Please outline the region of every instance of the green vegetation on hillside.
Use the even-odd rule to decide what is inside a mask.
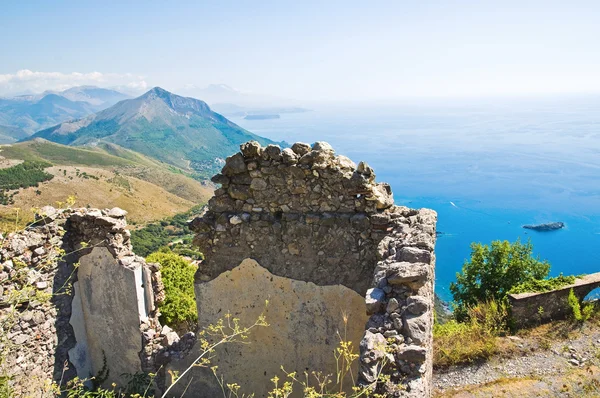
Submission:
[[[77,148],[61,145],[43,140],[36,140],[34,141],[21,143],[13,145],[9,145],[1,147],[1,153],[5,158],[16,159],[44,161],[59,165],[94,166],[98,167],[109,166],[118,166],[122,167],[133,166],[136,164],[128,159],[123,159],[116,156],[85,148]]]
[[[131,231],[131,240],[135,253],[144,257],[178,240],[179,243],[174,244],[172,250],[177,253],[195,259],[201,259],[202,255],[191,247],[192,237],[192,233],[188,227],[188,220],[200,212],[203,206],[199,205],[194,207],[187,212],[179,214],[156,223],[152,223],[140,229]]]
[[[49,163],[36,161],[25,161],[25,162],[9,168],[0,169],[0,203],[6,205],[11,203],[12,197],[7,195],[7,191],[21,188],[36,187],[42,182],[51,180],[54,176],[44,171],[45,168],[51,166]]]
[[[518,240],[513,243],[506,241],[493,241],[490,245],[472,244],[471,258],[463,264],[462,273],[457,273],[456,282],[451,284],[450,290],[453,295],[455,308],[452,320],[442,324],[438,322],[434,328],[434,365],[445,366],[488,358],[504,350],[498,337],[514,331],[507,298],[508,293],[543,292],[553,290],[573,283],[577,277],[560,275],[554,278],[548,278],[550,264],[533,256],[533,245],[529,242],[523,244]],[[569,304],[573,310],[573,319],[580,321],[590,318],[595,307],[587,304],[582,310],[577,298],[571,294]]]
[[[0,154],[8,159],[31,161],[43,161],[58,166],[90,167],[104,169],[125,176],[137,178],[155,185],[183,199],[196,203],[205,203],[208,199],[212,190],[210,186],[204,185],[192,176],[173,166],[165,164],[114,144],[101,143],[90,147],[70,147],[40,139],[0,147]],[[81,177],[86,179],[86,174]],[[94,178],[88,174],[88,178]]]

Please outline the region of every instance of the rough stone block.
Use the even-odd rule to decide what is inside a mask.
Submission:
[[[367,291],[365,301],[367,310],[367,314],[370,315],[379,312],[381,309],[385,300],[385,292],[378,288],[372,288]]]
[[[421,315],[416,316],[411,314],[406,314],[404,321],[404,334],[412,339],[414,343],[421,345],[427,343],[431,336],[431,325],[430,314],[426,313]]]
[[[389,284],[395,285],[409,283],[425,283],[429,275],[429,264],[419,263],[398,262],[400,263],[393,263],[388,266],[387,273],[387,280]]]

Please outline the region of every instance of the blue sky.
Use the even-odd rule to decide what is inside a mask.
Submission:
[[[104,1],[32,1],[3,1],[0,14],[0,95],[13,91],[36,90],[88,83],[110,86],[130,86],[139,90],[156,85],[175,91],[187,85],[204,86],[211,83],[225,83],[244,91],[302,99],[332,100],[349,99],[386,99],[425,96],[441,97],[588,92],[600,92],[600,1],[426,1],[221,1],[215,2],[193,1],[128,1],[124,3]]]

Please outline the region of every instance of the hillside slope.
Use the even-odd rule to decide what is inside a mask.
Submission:
[[[0,144],[4,144],[11,143],[21,140],[25,138],[29,135],[23,130],[17,127],[7,126],[0,125]]]
[[[35,187],[19,189],[13,199],[15,203],[11,206],[0,206],[0,215],[7,217],[15,213],[14,208],[26,210],[32,207],[39,207],[59,201],[65,201],[68,196],[73,195],[77,196],[79,205],[88,205],[101,208],[119,206],[130,212],[130,219],[135,222],[148,222],[183,212],[195,205],[205,203],[212,194],[213,188],[189,177],[179,170],[112,144],[101,145],[91,148],[69,147],[39,139],[16,144],[0,146],[0,154],[5,162],[15,164],[19,161],[44,161],[53,165],[45,170],[55,177]]]
[[[33,136],[68,145],[80,145],[97,143],[103,141],[113,143],[189,171],[193,171],[207,176],[219,168],[223,159],[239,150],[239,145],[249,140],[256,140],[265,145],[273,142],[247,131],[220,115],[212,111],[204,101],[179,96],[157,87],[137,98],[122,101],[113,106],[98,113],[77,121],[67,122],[39,132]]]
[[[518,336],[499,337],[505,347],[502,353],[485,361],[479,361],[434,370],[435,397],[450,398],[542,397],[600,397],[600,313],[596,312],[592,319],[584,323],[578,323],[570,320],[558,321],[519,331]]]

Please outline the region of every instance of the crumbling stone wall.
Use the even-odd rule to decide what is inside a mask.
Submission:
[[[201,291],[201,285],[236,267],[246,259],[251,258],[274,275],[313,283],[321,286],[342,285],[366,296],[366,305],[370,317],[361,346],[359,382],[389,396],[429,396],[431,391],[434,255],[436,213],[427,209],[417,210],[394,206],[390,185],[375,182],[375,172],[363,162],[356,165],[348,158],[336,155],[328,143],[318,142],[312,145],[297,143],[283,150],[273,144],[263,149],[256,141],[242,144],[240,152],[228,158],[221,174],[214,177],[212,181],[221,185],[209,202],[208,211],[190,224],[197,233],[195,241],[206,256],[196,275],[197,291]],[[377,383],[379,375],[390,375],[388,383]],[[198,310],[202,314],[203,303],[198,301]]]
[[[434,301],[434,269],[435,263],[434,250],[436,215],[434,211],[426,209],[416,210],[403,207],[393,207],[385,213],[389,233],[378,245],[378,261],[375,268],[372,286],[366,294],[367,311],[371,316],[366,326],[366,332],[361,344],[359,381],[363,385],[372,385],[380,374],[388,375],[390,380],[377,385],[377,391],[391,397],[399,396],[426,397],[431,395]]]
[[[0,366],[1,373],[13,376],[11,384],[16,396],[53,396],[49,389],[51,381],[66,383],[77,375],[84,378],[94,376],[103,365],[103,359],[90,354],[88,350],[75,348],[82,342],[82,335],[77,336],[73,328],[75,313],[81,305],[75,291],[78,284],[79,264],[89,262],[94,251],[104,250],[115,269],[143,269],[146,282],[150,282],[152,289],[146,289],[144,317],[137,322],[139,347],[137,365],[132,367],[131,374],[137,370],[156,371],[161,361],[173,351],[179,352],[179,337],[166,327],[162,328],[157,318],[156,304],[164,299],[158,265],[146,264],[144,259],[133,254],[125,219],[126,212],[118,208],[102,210],[94,209],[57,209],[46,207],[40,210],[37,222],[22,231],[10,234],[3,240],[0,249],[0,313],[2,362]],[[79,327],[89,337],[104,335],[117,340],[124,336],[119,336],[119,325],[107,326],[79,323]],[[113,370],[106,382],[120,381],[120,372]],[[104,294],[117,296],[119,292],[111,291],[120,285],[115,284],[114,288],[109,285]],[[120,309],[138,305],[136,303],[115,303]],[[107,352],[107,358],[116,358],[120,352]],[[84,267],[91,273],[96,264],[92,262]],[[188,346],[191,336],[187,336],[183,344]],[[139,311],[128,314],[135,318]],[[90,289],[94,282],[88,280]]]
[[[326,143],[316,143],[312,148],[306,144],[298,143],[283,150],[273,144],[263,149],[256,141],[243,144],[240,152],[228,158],[221,174],[214,177],[213,181],[222,185],[209,202],[209,210],[204,216],[193,221],[190,227],[197,232],[196,241],[206,258],[197,275],[198,282],[212,280],[224,271],[231,269],[250,256],[275,275],[326,285],[342,284],[364,295],[369,286],[377,259],[377,244],[386,234],[386,219],[379,216],[380,210],[392,206],[391,188],[386,184],[376,184],[374,171],[363,162],[357,166],[345,156],[335,156],[333,149]]]
[[[568,302],[568,297],[571,290],[581,303],[588,294],[600,286],[600,273],[595,273],[576,278],[574,283],[549,292],[510,294],[508,296],[511,314],[513,321],[517,327],[524,327],[541,323],[545,323],[554,320],[565,319],[572,315],[573,311]]]

